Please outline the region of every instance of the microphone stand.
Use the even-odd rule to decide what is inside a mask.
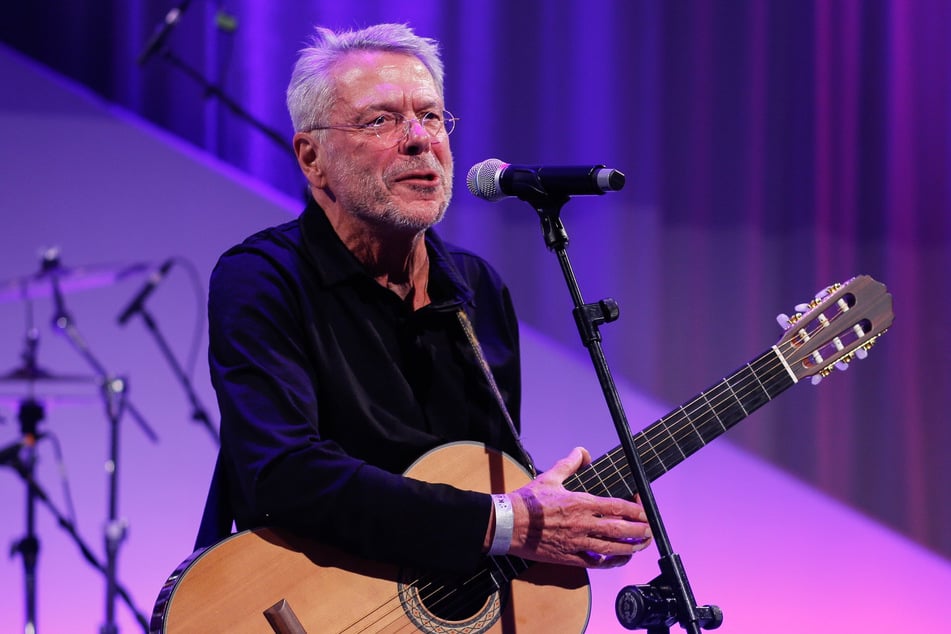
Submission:
[[[33,473],[32,454],[26,460],[15,457],[2,462],[15,470],[27,486],[30,510],[38,500],[49,510],[59,524],[75,542],[85,559],[100,573],[108,574],[106,566],[100,562],[78,532],[75,525],[66,516],[51,500],[46,492],[36,480]],[[128,591],[120,584],[116,584],[116,591],[133,613],[137,622],[142,626],[144,632],[148,633],[148,622],[143,614],[136,608]],[[28,588],[27,599],[27,632],[36,632],[35,605],[35,585]],[[21,544],[30,539],[31,529],[26,537],[15,544],[13,549],[27,556]],[[28,513],[28,525],[32,526],[33,512],[31,509]],[[23,447],[28,447],[28,443],[24,440]],[[38,548],[38,543],[34,539],[34,544]],[[30,580],[35,584],[35,578]]]
[[[560,217],[561,208],[571,199],[567,196],[554,196],[546,193],[540,182],[536,182],[533,192],[525,191],[517,197],[533,206],[540,219],[546,246],[556,254],[574,305],[573,314],[583,344],[588,350],[604,395],[631,473],[633,490],[637,491],[648,518],[653,536],[659,552],[660,575],[643,589],[628,587],[618,596],[617,613],[622,625],[628,629],[647,629],[649,634],[665,634],[675,621],[692,634],[699,634],[700,628],[714,629],[722,623],[722,614],[717,606],[697,606],[679,555],[674,553],[643,465],[634,443],[632,433],[601,345],[600,324],[614,322],[619,317],[619,309],[614,299],[606,298],[594,304],[584,303],[577,280],[573,272],[567,253],[568,236]]]
[[[109,459],[107,463],[109,482],[108,518],[104,532],[106,556],[106,595],[105,622],[100,629],[101,634],[117,634],[118,630],[115,620],[115,604],[118,593],[117,562],[119,547],[126,535],[127,521],[118,518],[119,425],[123,411],[129,411],[152,442],[158,441],[156,434],[126,398],[126,381],[119,377],[111,376],[92,353],[66,309],[58,277],[59,259],[54,257],[44,257],[42,265],[44,272],[50,274],[54,303],[53,325],[63,333],[77,351],[95,371],[100,379],[110,431]]]
[[[35,446],[39,437],[38,424],[44,419],[45,413],[42,405],[32,398],[25,398],[19,405],[18,418],[20,425],[22,440],[10,448],[16,449],[18,455],[11,456],[9,463],[14,466],[27,483],[26,508],[26,535],[11,546],[11,555],[18,553],[22,556],[24,569],[25,619],[25,632],[36,632],[37,606],[36,583],[36,574],[40,544],[35,528],[37,494],[34,487],[29,485],[33,478],[36,463]]]
[[[206,410],[201,404],[189,378],[177,360],[167,341],[159,329],[152,314],[143,306],[137,312],[141,315],[146,327],[155,339],[160,349],[186,393],[187,398],[192,408],[192,420],[204,426],[213,438],[216,444],[220,444],[219,434],[212,424]]]
[[[162,48],[160,52],[163,58],[168,61],[171,65],[196,81],[204,89],[206,96],[214,96],[233,113],[274,142],[283,150],[291,155],[296,160],[296,155],[287,138],[257,119],[218,87],[206,78],[197,70],[166,48]]]

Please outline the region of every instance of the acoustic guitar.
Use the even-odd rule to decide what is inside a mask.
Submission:
[[[589,614],[591,593],[584,568],[537,563],[511,556],[486,557],[482,566],[468,575],[446,576],[363,560],[282,530],[265,528],[237,533],[209,548],[195,552],[166,580],[153,610],[150,633],[275,632],[282,634],[368,633],[443,634],[540,634],[584,632]],[[779,316],[786,332],[779,342],[739,369],[635,435],[635,447],[651,482],[799,381],[810,376],[814,382],[865,354],[893,320],[892,299],[882,284],[867,276],[861,276],[828,288],[808,304],[798,305],[793,317]],[[409,477],[484,492],[509,492],[527,483],[530,477],[513,459],[476,443],[453,443],[428,452],[405,473]],[[629,498],[635,493],[622,449],[618,446],[566,480],[565,488],[599,495]]]

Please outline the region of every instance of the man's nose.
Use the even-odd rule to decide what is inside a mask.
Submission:
[[[406,122],[407,127],[404,139],[404,150],[407,154],[414,155],[420,154],[429,150],[433,142],[433,138],[418,119],[407,119]]]

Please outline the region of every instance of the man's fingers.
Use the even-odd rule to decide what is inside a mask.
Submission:
[[[556,478],[558,482],[562,482],[577,471],[586,461],[590,462],[591,457],[587,450],[581,447],[576,447],[565,457],[555,463],[555,464],[547,473],[552,475]]]

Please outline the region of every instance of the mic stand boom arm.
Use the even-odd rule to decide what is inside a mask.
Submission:
[[[568,236],[560,217],[561,208],[571,199],[566,196],[554,196],[547,194],[539,184],[535,192],[524,193],[518,197],[531,204],[539,215],[546,245],[557,256],[574,305],[573,314],[583,344],[588,350],[622,447],[631,472],[632,490],[637,491],[648,518],[653,536],[660,555],[659,564],[662,573],[650,584],[659,593],[668,596],[675,605],[676,621],[688,632],[699,634],[700,628],[715,629],[722,621],[722,615],[716,606],[697,606],[680,557],[674,553],[642,462],[634,444],[633,435],[628,422],[614,381],[601,346],[600,324],[615,321],[620,312],[615,301],[609,298],[594,304],[585,304],[567,254]],[[667,626],[675,622],[666,609],[660,619],[655,618],[648,628],[649,634],[669,632]],[[643,620],[632,627],[622,622],[629,629],[639,628],[645,625]],[[666,606],[668,601],[648,602],[648,604]]]
[[[161,56],[173,66],[194,80],[204,89],[206,97],[214,97],[242,120],[279,146],[282,150],[288,153],[296,160],[296,155],[285,136],[256,118],[227,94],[218,86],[210,81],[193,67],[167,49],[162,49]]]
[[[153,316],[146,308],[142,307],[138,312],[141,316],[147,328],[152,335],[171,368],[177,379],[184,389],[187,398],[192,408],[192,420],[202,425],[211,435],[216,444],[220,444],[219,434],[213,425],[206,410],[200,401],[187,374],[177,360],[167,341],[159,329]]]

